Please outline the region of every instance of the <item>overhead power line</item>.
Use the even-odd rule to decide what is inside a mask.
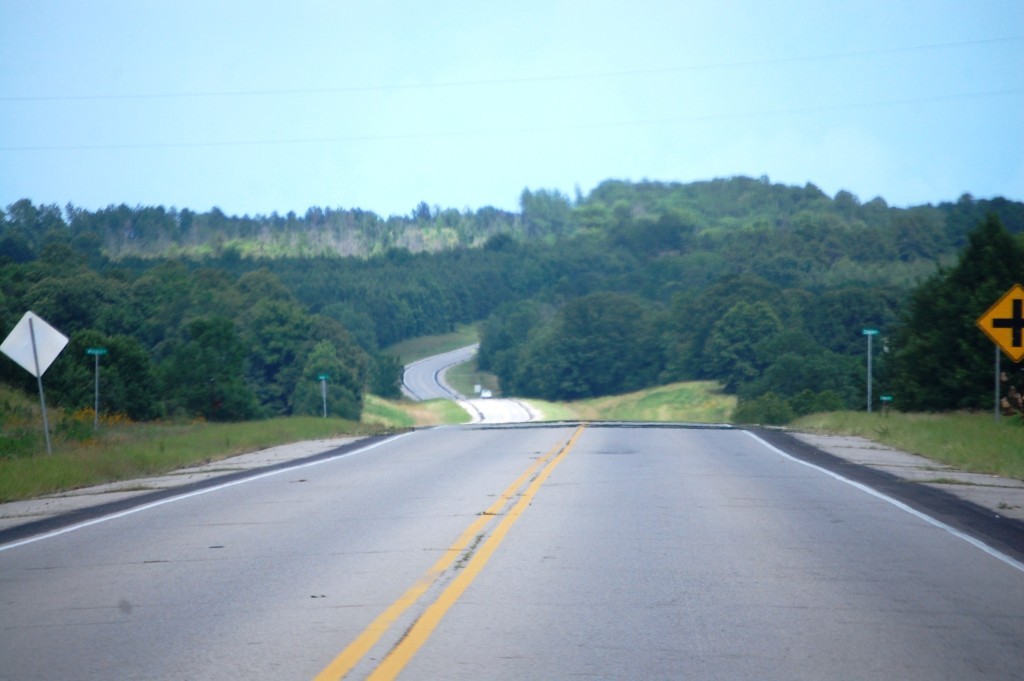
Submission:
[[[935,104],[943,102],[1024,95],[1024,88],[1007,89],[972,93],[961,93],[832,105],[823,105],[726,113],[718,113],[658,119],[545,125],[471,130],[369,134],[363,135],[222,141],[150,143],[0,146],[2,152],[173,149],[316,144],[485,136],[547,132],[568,132],[586,130],[662,126],[739,119],[871,109],[908,105]]]
[[[231,90],[155,93],[27,95],[0,96],[0,102],[57,102],[80,101],[179,99],[198,98],[280,96],[335,94],[362,92],[416,90],[573,81],[682,73],[712,70],[791,64],[958,48],[1024,41],[1024,36],[1009,37],[864,50],[762,59],[732,61],[647,69],[483,79],[399,84],[358,85],[316,88],[298,88]]]

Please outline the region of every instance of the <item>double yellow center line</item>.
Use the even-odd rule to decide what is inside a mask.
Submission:
[[[395,679],[416,653],[427,641],[449,609],[455,604],[481,571],[543,484],[576,443],[586,426],[580,425],[564,445],[558,445],[537,460],[503,492],[499,499],[471,524],[424,575],[398,599],[386,609],[316,677],[314,681],[338,681],[350,672],[408,609],[418,602],[431,586],[461,557],[466,564],[433,603],[429,604],[398,644],[392,649],[367,678],[371,681],[385,681]],[[486,539],[478,543],[486,528],[527,481],[531,481],[525,490]]]

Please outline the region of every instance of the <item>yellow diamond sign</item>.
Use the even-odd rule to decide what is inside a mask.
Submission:
[[[1015,362],[1020,362],[1024,357],[1024,286],[1016,284],[976,321],[980,329],[985,333]]]

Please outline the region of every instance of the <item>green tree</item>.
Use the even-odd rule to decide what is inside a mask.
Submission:
[[[772,307],[764,302],[739,302],[729,309],[714,326],[708,341],[705,355],[709,374],[723,383],[727,391],[734,392],[742,385],[759,377],[767,364],[758,348],[782,330],[782,322]]]
[[[371,356],[367,389],[373,394],[389,399],[397,399],[401,397],[401,389],[404,367],[399,357],[385,353],[380,353]]]
[[[269,300],[259,302],[243,317],[245,342],[249,353],[249,380],[255,388],[260,404],[276,415],[288,415],[292,409],[290,402],[302,369],[301,362],[307,342],[309,320],[297,304],[282,301]]]
[[[669,381],[703,379],[721,380],[721,376],[708,357],[710,339],[716,326],[724,314],[740,303],[779,301],[783,292],[776,286],[758,277],[745,275],[724,277],[694,293],[678,294],[673,298],[670,315],[669,354],[664,379]],[[765,338],[756,338],[752,342],[759,342]]]
[[[160,415],[158,398],[159,390],[153,365],[147,352],[135,338],[124,335],[107,336],[93,328],[71,333],[69,343],[47,375],[47,392],[61,405],[70,409],[90,408],[94,406],[95,388],[95,358],[85,353],[88,348],[105,348],[108,353],[100,357],[100,373],[101,413],[120,413],[138,421],[154,419]]]
[[[258,415],[256,396],[245,380],[246,350],[233,323],[228,319],[214,317],[194,320],[188,328],[185,342],[174,348],[169,359],[160,368],[160,377],[170,414],[179,413],[189,416],[201,416],[212,421],[232,421],[249,419]]]
[[[948,270],[941,270],[914,291],[902,317],[893,341],[892,382],[898,402],[903,409],[932,411],[968,408],[986,408],[992,404],[993,343],[976,327],[975,321],[1015,283],[1024,281],[1024,251],[1018,241],[1006,230],[997,216],[991,214],[968,234],[968,243],[955,266]]]
[[[520,197],[520,205],[527,234],[532,236],[561,235],[569,231],[572,221],[572,206],[568,197],[556,190],[548,190],[542,189],[532,192],[528,189],[524,189]]]
[[[362,409],[362,392],[352,386],[351,381],[344,380],[351,370],[342,359],[331,342],[321,341],[315,345],[307,358],[293,396],[294,414],[323,415],[323,401],[320,376],[327,376],[327,414],[336,417],[353,420],[359,420]]]
[[[654,315],[648,304],[634,296],[615,293],[597,293],[567,302],[550,325],[533,330],[518,363],[521,372],[513,382],[516,390],[550,399],[574,399],[619,393],[641,388],[654,382],[662,366],[662,358]]]

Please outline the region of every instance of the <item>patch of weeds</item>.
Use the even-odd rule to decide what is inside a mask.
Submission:
[[[72,413],[67,412],[59,420],[54,429],[54,435],[62,437],[69,441],[85,442],[95,438],[94,419],[92,409],[83,409]]]
[[[27,429],[15,429],[0,434],[0,459],[13,459],[32,456],[39,449],[38,442],[43,436]]]
[[[972,486],[975,484],[973,483],[957,479],[944,477],[937,477],[939,478],[928,479],[919,481],[919,482],[929,484],[961,485]]]
[[[162,489],[161,487],[141,484],[122,487],[111,490],[115,492],[135,492],[154,491]]]

